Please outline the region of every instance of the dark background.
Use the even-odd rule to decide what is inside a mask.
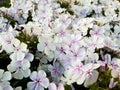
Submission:
[[[0,0],[0,7],[9,7],[10,5],[10,0]]]

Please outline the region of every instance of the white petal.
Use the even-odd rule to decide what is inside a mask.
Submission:
[[[0,69],[0,78],[2,78],[4,71],[5,70]]]
[[[22,90],[22,87],[20,86],[18,87],[16,87],[15,90]]]
[[[44,89],[41,85],[37,84],[34,90],[44,90]]]
[[[49,88],[48,86],[48,90],[57,90],[55,83],[50,83]]]
[[[49,81],[46,77],[43,81],[42,79],[41,85],[46,88],[49,86]]]
[[[64,85],[61,83],[59,83],[58,88],[58,90],[64,90]]]
[[[16,68],[11,65],[10,63],[7,67],[7,69],[11,72],[12,72],[16,70]]]
[[[20,41],[17,39],[13,39],[12,42],[16,48],[17,47],[20,45]]]
[[[5,81],[10,80],[12,77],[10,72],[6,71],[3,75],[2,80]]]
[[[13,88],[9,85],[5,86],[4,86],[3,90],[13,90]]]
[[[21,49],[22,51],[26,51],[27,49],[27,45],[25,43],[21,43]]]
[[[119,76],[119,72],[118,71],[113,69],[111,72],[112,77],[114,78],[118,78]]]
[[[83,74],[78,78],[77,83],[79,85],[81,85],[85,80],[86,76],[87,75]]]
[[[25,70],[29,68],[30,66],[30,62],[26,60],[25,59],[22,63],[22,69]]]
[[[37,47],[38,51],[43,51],[45,47],[43,43],[38,43]]]
[[[37,76],[37,72],[35,71],[33,71],[30,76],[30,79],[34,81],[36,80]]]
[[[41,78],[39,79],[44,79],[46,77],[46,73],[42,70],[38,71],[38,76],[37,77]]]
[[[22,73],[24,77],[26,77],[30,76],[31,71],[29,70],[31,69],[26,69],[28,70],[23,70]]]
[[[24,59],[26,59],[31,62],[32,60],[33,62],[34,56],[34,55],[30,53],[28,53],[26,54]]]
[[[28,90],[35,90],[36,83],[34,82],[28,82],[27,86]]]
[[[13,46],[11,45],[5,44],[4,43],[3,48],[7,53],[10,53],[14,51]]]
[[[17,79],[22,79],[23,77],[22,72],[20,70],[16,71],[14,74],[13,72],[13,77]]]

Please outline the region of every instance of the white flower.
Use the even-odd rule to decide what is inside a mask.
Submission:
[[[16,57],[12,55],[10,58],[13,60],[11,62],[7,67],[10,72],[13,72],[13,77],[17,79],[22,79],[24,77],[28,77],[29,76],[31,72],[29,68],[30,68],[30,63],[33,59],[33,55],[29,53],[25,53],[27,54],[23,54],[25,55],[21,57]]]
[[[5,73],[4,70],[0,69],[0,90],[12,90],[14,89],[10,86],[9,79],[10,81],[12,77],[10,72],[6,71]]]
[[[48,66],[48,69],[51,73],[52,77],[56,78],[54,79],[59,79],[60,75],[61,77],[64,70],[62,66],[57,62],[56,62],[52,64],[54,65],[53,66],[51,65]]]
[[[90,85],[91,85],[96,82],[98,77],[98,73],[95,69],[99,68],[101,66],[99,64],[95,64],[89,63],[85,65],[84,65],[82,69],[84,73],[77,79],[77,84],[79,84],[79,85],[83,83],[84,83],[84,86],[87,87]]]
[[[12,33],[6,32],[2,32],[4,33],[0,33],[0,41],[1,43],[3,51],[4,50],[8,53],[10,53],[14,51],[12,43],[13,38],[14,40],[14,35]]]
[[[71,58],[75,60],[79,59],[79,60],[83,61],[86,55],[85,48],[80,47],[77,45],[73,45],[71,48],[69,53],[68,54]]]
[[[52,38],[50,37],[49,39],[48,37],[46,38],[47,37],[43,38],[41,37],[39,40],[39,42],[37,46],[38,51],[44,52],[49,58],[53,58],[54,56],[53,50],[54,52],[56,48],[54,43],[52,42]]]
[[[36,71],[32,72],[31,76],[30,74],[30,80],[31,78],[32,82],[28,82],[27,86],[28,88],[28,90],[44,90],[45,87],[46,89],[49,85],[49,81],[47,77],[46,79],[46,73],[42,70],[41,70],[37,72]]]
[[[104,32],[105,32],[103,28],[101,27],[97,27],[99,26],[94,25],[92,30],[90,32],[91,36],[94,35],[99,36],[103,36]]]
[[[92,28],[93,27],[93,23],[92,23],[94,20],[94,18],[81,18],[83,19],[76,20],[76,21],[73,25],[73,26],[75,30],[78,30],[82,33],[80,34],[84,36],[88,34],[87,33],[88,28]]]
[[[85,41],[87,45],[88,49],[89,50],[94,51],[95,48],[100,49],[98,48],[103,48],[104,46],[104,38],[95,36],[93,36],[89,38],[85,38]]]

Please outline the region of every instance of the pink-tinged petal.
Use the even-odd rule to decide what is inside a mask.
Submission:
[[[36,80],[37,76],[37,72],[35,71],[34,70],[30,76],[30,79],[34,81]]]
[[[118,78],[119,76],[119,71],[113,69],[111,72],[112,77],[114,78]]]
[[[91,69],[92,69],[93,65],[92,63],[87,63],[89,64],[84,65],[82,69],[82,70],[86,72],[87,71]]]
[[[31,62],[32,60],[33,62],[34,56],[34,55],[30,53],[27,53],[24,58],[25,59]]]
[[[36,84],[35,82],[28,82],[27,85],[28,90],[35,90]]]
[[[50,83],[49,88],[48,86],[48,90],[57,90],[57,88],[55,84],[56,83]]]
[[[90,85],[91,85],[97,81],[98,76],[98,72],[95,70],[93,70],[92,73],[92,75],[88,76],[85,81],[84,86],[87,87]]]
[[[59,83],[58,88],[58,90],[64,90],[64,85],[61,83]]]
[[[37,78],[44,79],[46,77],[46,73],[42,70],[41,70],[37,72],[39,73],[38,74]]]
[[[46,88],[49,86],[49,81],[46,77],[43,81],[42,79],[41,85]]]

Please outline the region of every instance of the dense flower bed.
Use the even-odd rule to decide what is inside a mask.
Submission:
[[[84,89],[97,90],[107,90],[112,89],[116,90],[120,89],[120,27],[120,0],[11,0],[11,6],[7,8],[3,7],[0,8],[0,69],[0,90],[53,90],[80,90]]]

